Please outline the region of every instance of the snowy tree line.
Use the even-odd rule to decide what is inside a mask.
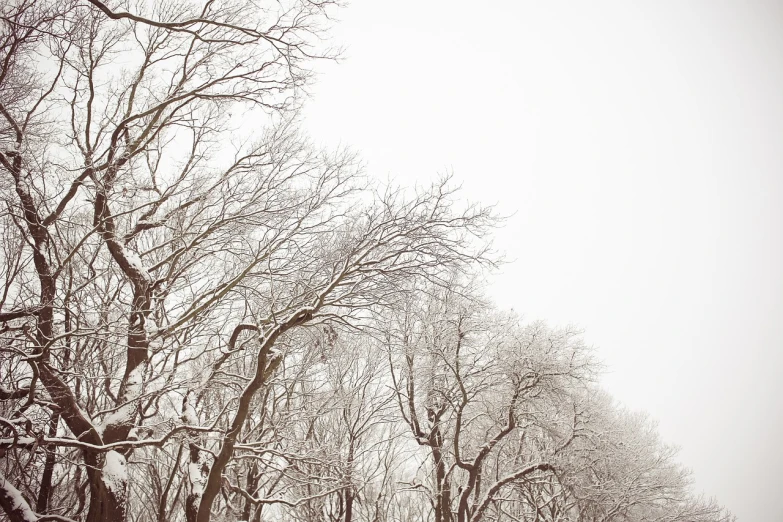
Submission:
[[[2,289],[0,300],[0,519],[14,521],[388,521],[729,521],[733,517],[715,502],[692,494],[688,472],[676,462],[676,450],[660,441],[649,418],[620,408],[595,385],[600,367],[576,330],[529,322],[494,307],[480,292],[481,273],[498,262],[491,249],[491,232],[501,221],[490,208],[467,204],[448,178],[412,190],[366,179],[353,153],[317,149],[297,131],[296,114],[310,80],[311,62],[338,56],[325,42],[335,2],[318,0],[103,3],[97,0],[12,0],[0,6],[0,162]]]

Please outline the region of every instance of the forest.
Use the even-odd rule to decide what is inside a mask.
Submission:
[[[412,188],[379,181],[363,170],[360,156],[349,149],[323,150],[309,141],[299,119],[316,62],[340,57],[328,36],[340,4],[332,0],[107,2],[96,0],[11,0],[0,5],[0,263],[0,521],[113,522],[325,521],[728,522],[735,518],[715,500],[693,492],[690,472],[677,461],[677,448],[660,440],[654,420],[620,405],[600,388],[601,362],[578,328],[526,321],[513,311],[499,309],[484,292],[484,276],[504,261],[492,245],[492,233],[504,220],[492,207],[469,201],[449,175]]]

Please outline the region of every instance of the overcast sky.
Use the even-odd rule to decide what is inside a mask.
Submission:
[[[783,4],[740,1],[592,2],[530,2],[380,1],[358,0],[341,12],[334,39],[348,48],[340,65],[324,65],[306,112],[306,129],[323,145],[347,144],[360,151],[372,173],[408,184],[452,170],[471,199],[498,204],[501,212],[516,213],[498,235],[497,246],[515,261],[504,268],[490,291],[502,306],[512,307],[527,318],[579,324],[608,367],[603,385],[628,406],[646,410],[659,420],[663,438],[682,447],[681,461],[694,471],[697,489],[718,498],[744,522],[781,522],[783,514],[783,254]]]

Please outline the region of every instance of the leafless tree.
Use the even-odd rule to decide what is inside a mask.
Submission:
[[[476,206],[454,212],[447,181],[411,195],[393,189],[367,190],[351,154],[318,152],[297,137],[289,117],[307,80],[306,62],[320,53],[313,48],[332,2],[295,1],[266,6],[250,3],[158,4],[148,13],[135,13],[96,2],[13,2],[2,7],[2,154],[6,274],[2,306],[4,349],[15,387],[3,390],[3,398],[13,402],[3,423],[10,435],[6,447],[31,454],[26,467],[13,475],[31,477],[22,496],[35,496],[38,514],[115,521],[127,519],[131,496],[127,469],[143,448],[161,448],[171,460],[169,474],[177,475],[180,437],[187,438],[187,475],[176,496],[188,521],[209,521],[237,446],[243,443],[251,406],[285,357],[278,345],[296,342],[300,328],[331,322],[354,324],[394,299],[402,280],[437,277],[444,268],[482,258],[482,251],[466,248],[465,235],[482,236],[494,218]],[[246,111],[278,122],[244,136],[231,128],[231,111]],[[78,485],[69,492],[53,494],[55,475]],[[164,507],[176,480],[170,478],[157,496]],[[15,521],[34,516],[12,508],[7,514]],[[158,518],[172,517],[161,508]]]
[[[575,331],[550,329],[540,322],[522,327],[515,317],[484,312],[485,304],[450,290],[427,303],[424,319],[413,319],[413,314],[406,314],[404,324],[396,336],[404,354],[403,369],[395,380],[401,412],[418,442],[432,448],[436,497],[436,520],[482,520],[491,509],[497,509],[497,498],[507,488],[524,481],[547,480],[560,469],[558,456],[580,434],[582,407],[572,399],[570,391],[579,389],[593,380],[595,365]],[[426,429],[419,413],[420,407],[427,413]],[[424,399],[416,399],[423,391]]]
[[[569,477],[565,479],[568,483],[569,509],[579,514],[579,519],[592,522],[627,521],[632,520],[680,522],[685,521],[732,521],[734,517],[714,501],[690,494],[691,479],[689,471],[676,461],[677,448],[661,442],[655,423],[645,414],[618,407],[605,393],[596,392],[591,399],[590,415],[585,424],[585,436],[571,448]]]
[[[690,496],[688,476],[674,461],[674,451],[658,442],[651,425],[602,401],[593,384],[594,364],[576,331],[520,322],[515,316],[499,313],[462,283],[493,262],[488,233],[499,221],[490,209],[466,203],[448,177],[414,190],[368,180],[352,152],[317,150],[297,129],[297,110],[309,86],[311,61],[336,57],[326,38],[334,0],[121,3],[96,0],[13,0],[0,5],[0,252],[3,269],[0,312],[0,506],[9,521],[114,522],[243,520],[370,521],[585,520],[726,521],[730,517],[715,503]]]

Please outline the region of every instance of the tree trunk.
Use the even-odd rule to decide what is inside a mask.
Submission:
[[[353,471],[355,447],[355,439],[352,435],[349,444],[349,450],[347,462],[348,471],[348,475],[347,477],[349,484],[345,489],[345,507],[344,522],[352,522],[352,511],[354,499],[353,476]]]
[[[437,426],[433,429],[430,437],[436,475],[436,494],[435,517],[435,522],[451,522],[452,518],[450,508],[451,504],[450,491],[450,484],[446,477],[446,466],[442,452],[442,437]]]
[[[195,522],[209,522],[211,518],[211,507],[220,490],[223,471],[233,455],[235,444],[249,412],[251,403],[254,395],[265,383],[268,378],[277,368],[281,361],[279,354],[272,355],[270,351],[278,336],[289,327],[309,320],[310,316],[292,318],[291,323],[282,325],[266,339],[263,340],[259,353],[258,361],[255,375],[253,379],[246,387],[240,396],[236,414],[229,429],[223,439],[221,447],[214,459],[200,500]]]
[[[199,449],[198,445],[191,442],[189,445],[189,463],[187,472],[189,485],[185,502],[186,522],[196,522],[198,518],[199,507],[210,470],[206,460],[206,455]]]
[[[351,491],[351,488],[346,488],[345,493],[345,503],[344,522],[352,522],[352,509],[353,505],[354,497]]]
[[[56,453],[56,446],[47,451],[36,505],[36,509],[39,514],[47,514],[52,491],[52,482]],[[58,413],[53,413],[51,417],[48,437],[55,437],[57,434],[57,429],[60,417]]]
[[[246,490],[252,494],[253,494],[258,486],[259,478],[257,464],[254,462],[249,470],[246,483]],[[250,521],[251,511],[254,504],[247,498],[243,509],[242,520],[246,521]]]
[[[128,484],[125,457],[114,451],[111,451],[103,455],[97,454],[89,454],[85,456],[88,472],[88,477],[90,485],[90,504],[86,522],[125,522],[126,514],[127,488]]]

